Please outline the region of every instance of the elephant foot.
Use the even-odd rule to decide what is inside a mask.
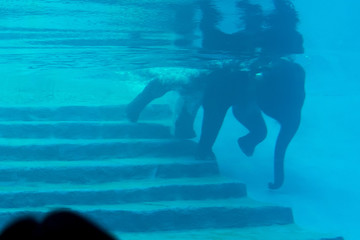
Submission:
[[[175,123],[175,129],[174,134],[176,138],[184,139],[188,139],[196,137],[196,134],[193,128],[194,116],[192,115],[188,112],[183,110],[179,116],[178,117]]]
[[[255,150],[256,145],[255,145],[245,137],[242,137],[238,139],[238,144],[243,153],[248,157],[252,156]]]
[[[140,112],[135,109],[132,105],[131,102],[126,108],[125,112],[126,116],[127,119],[131,122],[135,123],[137,122],[140,115]]]
[[[278,183],[274,182],[276,183],[269,183],[268,186],[269,189],[274,190],[278,189],[284,184],[282,183]]]
[[[216,160],[216,156],[212,150],[208,151],[200,150],[198,149],[195,154],[195,158],[196,160],[200,160],[215,161]]]

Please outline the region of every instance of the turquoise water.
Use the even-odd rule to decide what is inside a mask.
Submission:
[[[127,102],[140,91],[148,79],[142,79],[132,72],[142,68],[159,67],[200,67],[203,57],[197,51],[201,34],[187,37],[193,41],[194,46],[186,49],[177,47],[173,43],[181,37],[174,32],[174,9],[185,4],[190,4],[195,1],[174,1],[158,0],[154,1],[96,0],[31,0],[27,1],[3,0],[0,4],[0,85],[0,106],[87,105],[111,105]],[[305,228],[316,231],[331,232],[351,240],[359,239],[358,223],[360,192],[360,182],[357,165],[359,156],[358,145],[360,115],[356,110],[360,103],[360,88],[357,61],[359,37],[356,25],[360,19],[355,11],[359,4],[351,2],[296,0],[295,5],[300,17],[299,31],[304,35],[305,54],[296,56],[296,61],[302,64],[307,73],[306,86],[307,93],[301,126],[288,150],[286,164],[286,183],[279,191],[269,191],[266,187],[272,172],[272,152],[279,125],[271,119],[266,118],[269,128],[269,137],[257,148],[254,157],[246,158],[237,147],[236,140],[240,134],[245,134],[246,130],[235,121],[230,113],[227,117],[224,126],[214,147],[222,173],[247,183],[250,196],[259,200],[293,207],[296,223]],[[229,33],[236,31],[239,27],[234,10],[234,1],[217,1],[217,6],[224,16],[219,27]],[[271,9],[269,1],[256,0],[267,9]],[[196,121],[196,129],[199,134],[201,118],[201,111]]]
[[[249,187],[250,195],[258,199],[285,204],[292,206],[295,214],[296,222],[309,229],[315,229],[341,233],[347,239],[359,239],[360,235],[358,228],[359,221],[357,217],[360,209],[357,203],[360,199],[358,165],[358,138],[360,131],[358,124],[360,116],[356,110],[360,103],[360,92],[359,75],[356,58],[359,52],[358,42],[360,37],[354,30],[359,19],[355,12],[359,4],[346,1],[319,1],[293,1],[299,13],[300,19],[299,29],[304,37],[305,54],[297,56],[296,60],[305,67],[307,76],[306,81],[306,97],[300,129],[290,145],[286,162],[286,183],[283,188],[276,192],[270,192],[266,190],[264,184],[270,177],[272,167],[268,157],[272,154],[275,139],[279,126],[271,119],[267,119],[269,126],[269,136],[258,148],[251,159],[241,156],[235,143],[238,136],[236,130],[240,132],[247,132],[244,128],[236,123],[232,116],[228,116],[225,128],[219,137],[216,148],[224,159],[222,167],[223,171],[246,182]],[[232,144],[233,152],[229,153],[219,152],[229,145],[225,141]]]
[[[1,85],[2,92],[1,99],[2,104],[30,105],[54,103],[55,105],[74,104],[79,101],[83,104],[95,104],[100,97],[104,104],[112,104],[129,98],[126,94],[134,87],[135,91],[131,96],[140,90],[134,86],[130,86],[130,90],[121,89],[119,82],[129,80],[129,76],[120,72],[146,67],[177,66],[190,64],[189,51],[174,48],[173,42],[176,37],[171,30],[174,21],[173,12],[168,10],[177,5],[175,1],[142,1],[138,3],[130,1],[1,1],[0,6],[2,16],[0,28],[1,41],[0,52],[2,56],[0,64],[0,71],[3,78]],[[188,60],[185,64],[184,58]]]

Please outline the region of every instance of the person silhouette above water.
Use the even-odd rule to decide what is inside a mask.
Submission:
[[[88,219],[76,212],[69,210],[56,210],[47,214],[43,220],[39,221],[35,218],[30,216],[17,219],[6,227],[0,234],[0,240],[69,240],[73,239],[100,240],[115,240],[115,238]]]

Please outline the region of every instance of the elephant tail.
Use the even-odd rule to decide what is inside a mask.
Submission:
[[[285,121],[281,123],[281,127],[276,143],[274,157],[274,181],[267,186],[271,189],[279,189],[283,185],[284,179],[284,164],[285,154],[288,146],[298,129],[299,128],[301,115],[300,113],[297,113],[292,116],[292,118]]]

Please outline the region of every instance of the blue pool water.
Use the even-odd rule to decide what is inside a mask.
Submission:
[[[138,0],[30,0],[26,1],[2,0],[0,4],[0,106],[6,107],[19,106],[38,106],[113,105],[129,102],[143,87],[147,80],[134,73],[140,69],[156,67],[198,68],[203,67],[209,56],[198,51],[201,46],[201,34],[198,29],[191,35],[186,35],[184,39],[191,40],[192,46],[180,47],[173,43],[183,37],[173,29],[182,24],[186,27],[187,21],[180,23],[174,14],[174,9],[195,4],[196,0]],[[359,7],[358,3],[348,1],[322,0],[293,0],[300,17],[299,30],[304,38],[305,53],[296,56],[295,60],[303,66],[306,72],[306,97],[300,128],[289,147],[286,158],[286,182],[280,190],[271,191],[266,188],[272,177],[272,154],[279,125],[272,119],[266,118],[269,133],[265,141],[259,145],[253,157],[248,158],[238,149],[236,141],[239,136],[246,133],[246,129],[237,123],[232,114],[228,114],[214,148],[222,174],[246,183],[249,195],[256,200],[293,207],[295,223],[309,230],[334,233],[350,240],[360,239],[359,225],[360,177],[358,167],[360,126],[360,115],[357,110],[360,103],[360,91],[358,59],[360,35],[357,30],[360,18],[356,11]],[[241,28],[233,0],[213,1],[223,16],[218,27],[227,33],[232,33]],[[271,0],[249,1],[261,4],[266,12],[271,10]],[[196,132],[200,134],[202,114],[200,110],[195,122]],[[167,95],[161,102],[173,102],[173,95]],[[195,12],[195,23],[199,23],[202,14]],[[210,56],[218,59],[223,55]]]

